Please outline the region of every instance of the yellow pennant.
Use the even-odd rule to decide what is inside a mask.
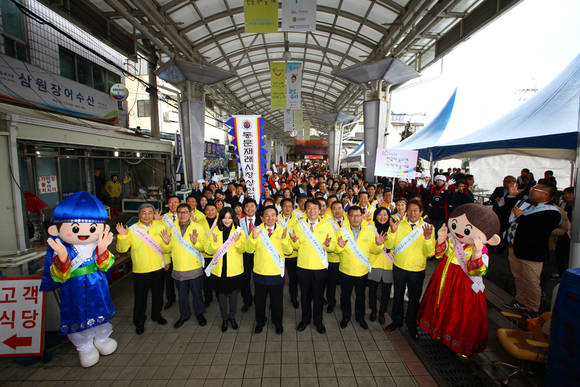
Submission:
[[[244,0],[245,32],[248,33],[273,33],[278,31],[278,0]]]
[[[286,62],[271,62],[271,109],[274,110],[286,109]]]

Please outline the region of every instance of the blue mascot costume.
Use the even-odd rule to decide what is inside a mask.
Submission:
[[[115,259],[108,249],[113,237],[109,226],[104,224],[108,218],[107,210],[99,200],[88,192],[80,191],[64,199],[55,209],[53,215],[53,223],[48,230],[49,235],[47,251],[41,287],[43,291],[59,288],[61,301],[60,314],[60,333],[67,336],[79,353],[80,362],[83,367],[91,367],[99,361],[100,355],[109,355],[117,349],[117,342],[111,338],[112,326],[109,322],[115,312],[110,294],[106,272],[112,265]]]

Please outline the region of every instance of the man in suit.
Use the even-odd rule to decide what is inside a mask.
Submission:
[[[500,235],[503,236],[509,225],[508,219],[510,218],[511,211],[517,200],[524,198],[519,190],[514,176],[508,175],[503,178],[503,185],[495,188],[489,199],[493,206],[493,210],[497,215],[500,221]],[[504,240],[502,237],[502,244]]]
[[[176,299],[175,282],[173,276],[173,264],[171,263],[168,270],[165,271],[165,287],[166,301],[164,309],[169,309],[174,303]],[[170,196],[167,203],[168,207],[168,211],[167,213],[170,218],[172,222],[176,222],[178,219],[177,209],[180,203],[180,198],[177,196]]]
[[[243,283],[241,291],[243,301],[242,312],[246,312],[252,304],[253,300],[251,288],[251,279],[253,267],[254,254],[248,253],[243,253],[244,263]],[[248,238],[254,227],[258,226],[262,223],[260,218],[256,216],[257,208],[257,202],[252,198],[246,198],[243,204],[243,209],[245,216],[244,218],[240,219],[240,226],[246,234],[246,238]]]

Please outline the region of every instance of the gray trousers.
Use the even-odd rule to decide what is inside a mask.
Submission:
[[[180,317],[184,319],[189,319],[191,316],[191,312],[189,294],[191,291],[193,298],[193,304],[195,315],[198,316],[202,315],[205,311],[202,296],[202,276],[194,279],[180,281],[176,281],[178,289],[178,297]]]
[[[235,290],[228,294],[218,293],[217,297],[222,318],[222,320],[235,319],[237,307],[238,290]],[[228,311],[228,300],[229,302],[229,314]]]

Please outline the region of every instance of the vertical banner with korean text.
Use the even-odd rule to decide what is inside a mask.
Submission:
[[[284,132],[290,132],[294,130],[294,111],[286,109],[285,111],[284,109]]]
[[[265,181],[264,175],[267,170],[267,162],[263,129],[265,122],[260,115],[249,115],[245,116],[234,116],[225,123],[233,129],[229,133],[233,138],[232,144],[235,146],[235,152],[238,157],[242,173],[242,177],[246,183],[247,191],[247,196],[253,198],[259,203],[261,198],[262,188]]]
[[[278,0],[244,0],[245,33],[273,33],[278,31]]]
[[[282,31],[302,32],[315,31],[316,29],[316,14],[317,0],[282,0],[282,25],[281,27]]]
[[[299,110],[301,107],[301,94],[302,62],[286,62],[286,109],[295,110]]]
[[[271,110],[277,110],[286,109],[286,62],[271,62]]]

